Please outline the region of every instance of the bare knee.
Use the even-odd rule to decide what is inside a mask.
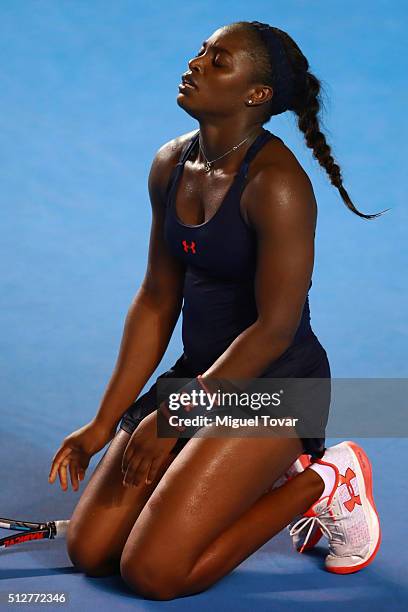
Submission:
[[[68,528],[66,539],[66,547],[68,555],[73,565],[79,570],[89,576],[96,577],[107,576],[119,573],[120,569],[120,559],[108,558],[99,551],[90,545],[89,539],[84,534],[76,533],[74,529]]]
[[[123,554],[120,563],[120,572],[123,579],[128,586],[139,595],[147,599],[162,600],[168,600],[178,597],[182,590],[182,586],[180,578],[172,568],[161,563],[154,563],[141,554],[141,559],[126,559],[126,554]]]

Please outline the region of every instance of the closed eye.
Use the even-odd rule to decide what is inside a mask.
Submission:
[[[219,58],[219,54],[216,54],[216,57],[215,55],[213,63],[215,66],[222,67],[223,65],[224,64],[216,63],[215,59]],[[202,51],[201,51],[197,54],[197,58],[198,57],[203,54],[204,50]]]

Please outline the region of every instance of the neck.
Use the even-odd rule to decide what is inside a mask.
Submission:
[[[257,124],[230,127],[223,124],[223,126],[215,125],[211,125],[207,124],[200,124],[200,141],[201,147],[207,160],[211,161],[223,155],[229,151],[228,155],[218,161],[214,162],[214,167],[221,167],[226,171],[234,171],[237,165],[243,158],[247,150],[258,136],[263,130],[262,126]],[[200,149],[198,155],[198,160],[204,164],[206,161]],[[239,145],[244,139],[245,141],[235,150],[230,151],[235,146]]]

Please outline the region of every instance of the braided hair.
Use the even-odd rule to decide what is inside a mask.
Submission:
[[[296,114],[298,127],[303,132],[307,147],[312,148],[313,156],[326,171],[332,184],[337,188],[344,203],[352,212],[365,219],[373,219],[390,209],[373,214],[364,214],[357,210],[344,187],[340,168],[331,154],[331,147],[327,144],[325,136],[320,129],[318,114],[322,104],[321,93],[321,83],[315,75],[309,72],[309,62],[292,38],[283,30],[258,21],[240,21],[229,24],[228,29],[238,28],[245,33],[250,43],[247,51],[254,62],[255,70],[252,78],[253,82],[262,82],[273,87],[274,95],[265,105],[265,113],[262,119],[262,124],[268,122],[273,115],[277,115],[289,110]]]

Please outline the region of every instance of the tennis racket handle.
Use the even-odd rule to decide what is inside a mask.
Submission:
[[[56,532],[55,533],[54,538],[60,538],[65,537],[66,532],[70,521],[68,520],[56,520],[55,522],[54,520],[55,528]]]

